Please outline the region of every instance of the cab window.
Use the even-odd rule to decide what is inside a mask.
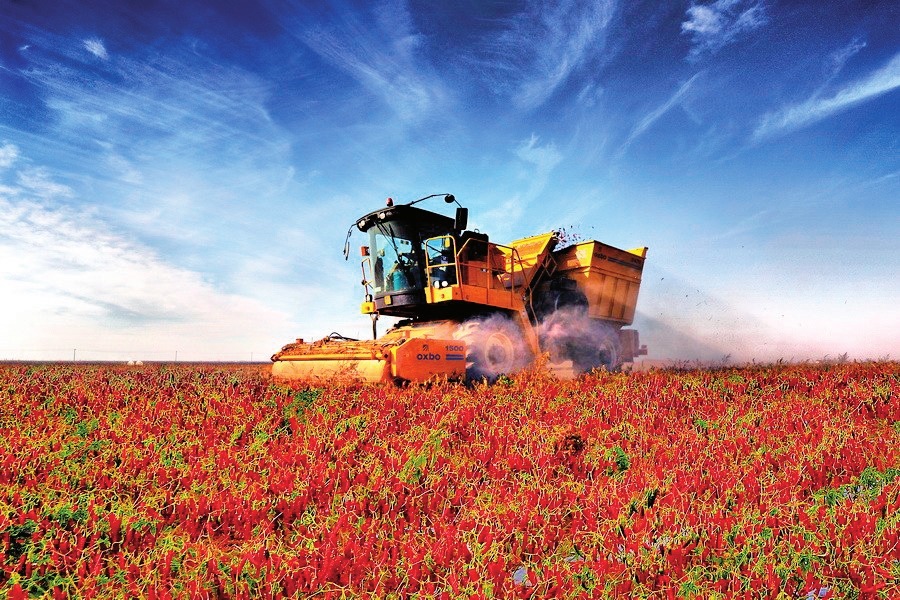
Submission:
[[[375,282],[375,292],[380,293],[416,289],[422,289],[422,268],[418,260],[418,254],[415,244],[411,240],[395,235],[391,235],[381,231],[373,231],[370,239],[374,257],[373,266]]]

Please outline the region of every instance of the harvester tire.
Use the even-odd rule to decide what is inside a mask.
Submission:
[[[550,352],[550,362],[560,364],[571,360],[572,370],[576,375],[596,369],[617,370],[622,366],[622,352],[618,329],[611,324],[589,317],[585,309],[577,306],[563,308],[549,315],[539,326],[539,335],[541,339],[541,347]]]
[[[488,318],[471,320],[462,324],[454,334],[455,338],[465,342],[467,346],[466,365],[466,376],[469,381],[476,381],[486,379],[491,382],[496,381],[500,376],[515,373],[527,366],[531,358],[523,333],[517,324],[504,316],[497,315]]]
[[[574,361],[573,366],[579,372],[588,372],[594,369],[604,369],[611,372],[620,369],[622,365],[621,356],[621,349],[617,332],[613,331],[600,342],[597,347],[592,349],[592,354],[590,358]]]

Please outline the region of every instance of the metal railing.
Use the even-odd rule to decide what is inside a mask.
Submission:
[[[455,237],[447,235],[430,238],[425,241],[426,261],[426,278],[428,287],[445,287],[456,283],[485,289],[488,303],[492,303],[491,298],[492,293],[501,293],[510,297],[506,304],[513,305],[514,299],[524,291],[525,267],[515,248],[472,238],[466,240],[457,251]],[[484,244],[483,251],[476,246]]]

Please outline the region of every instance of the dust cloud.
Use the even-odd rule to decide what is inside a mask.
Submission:
[[[501,314],[489,315],[491,316],[473,318],[461,324],[454,334],[454,338],[465,342],[468,348],[467,365],[467,374],[474,378],[486,377],[492,379],[502,374],[510,374],[524,369],[532,360],[531,352],[521,329],[511,318]]]
[[[549,367],[562,376],[574,375],[592,368],[602,363],[612,367],[619,362],[619,349],[618,332],[610,324],[590,318],[584,307],[566,307],[557,310],[545,317],[535,328],[539,341],[540,351],[549,355]],[[494,315],[487,317],[480,317],[464,322],[453,336],[466,342],[469,348],[470,376],[494,378],[502,374],[514,373],[527,367],[535,357],[522,331],[514,320],[504,315]]]
[[[612,369],[618,364],[620,355],[618,332],[611,324],[589,317],[586,308],[579,306],[571,306],[559,309],[544,318],[538,326],[537,330],[542,350],[549,353],[551,363],[556,363],[571,359],[573,368],[577,371],[584,371],[603,364]]]

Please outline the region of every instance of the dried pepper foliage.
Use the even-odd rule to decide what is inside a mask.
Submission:
[[[253,370],[192,367],[5,366],[0,369],[0,593],[13,597],[292,597],[317,592],[323,597],[424,597],[890,598],[900,596],[900,512],[900,364],[883,362],[591,375],[565,383],[533,370],[488,386],[433,385],[400,389],[350,384],[316,388],[278,383]]]

